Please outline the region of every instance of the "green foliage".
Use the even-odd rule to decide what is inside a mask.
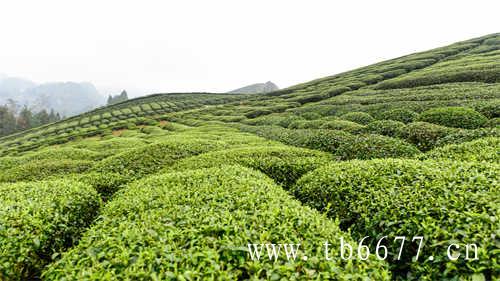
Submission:
[[[485,164],[454,162],[443,162],[384,159],[378,160],[334,163],[318,169],[308,174],[299,180],[294,189],[297,198],[308,205],[322,211],[326,211],[329,216],[340,219],[343,227],[350,227],[354,238],[371,237],[373,248],[377,240],[386,235],[389,242],[397,236],[424,236],[424,242],[418,261],[411,262],[416,253],[416,247],[406,245],[400,261],[390,262],[397,279],[412,280],[469,280],[476,274],[487,280],[500,274],[495,256],[498,249],[494,237],[498,230],[500,195],[497,182],[500,175],[500,166],[492,163]],[[478,254],[479,260],[469,261],[462,259],[453,262],[446,256],[447,248],[452,243],[460,243],[462,249],[466,243],[475,243],[479,248]],[[390,250],[388,260],[393,260],[398,252],[398,242],[386,244]],[[432,255],[434,260],[427,259]]]
[[[453,129],[442,126],[429,123],[425,122],[415,122],[406,125],[403,129],[401,136],[409,142],[413,144],[422,151],[427,151],[434,147],[438,141],[454,131]]]
[[[27,280],[37,276],[44,266],[54,258],[62,251],[75,243],[84,229],[90,224],[101,204],[99,196],[90,186],[69,180],[0,184],[0,280]]]
[[[361,159],[384,158],[402,158],[415,156],[421,152],[414,146],[399,139],[373,134],[365,134],[363,135],[357,135],[350,141],[342,143],[335,152],[335,155],[344,160],[351,159]]]
[[[466,142],[459,144],[452,144],[437,148],[430,151],[424,155],[424,158],[435,159],[446,159],[458,161],[490,161],[496,163],[500,163],[500,155],[499,151],[500,145],[500,138],[496,137],[489,137],[487,138],[481,138],[470,142]]]
[[[105,159],[95,165],[93,171],[101,173],[117,173],[128,176],[135,177],[139,177],[159,171],[163,166],[171,164],[177,160],[189,156],[195,155],[204,152],[223,147],[224,143],[206,140],[187,139],[181,140],[176,139],[152,144],[135,149],[131,149],[111,157]]]
[[[401,135],[406,125],[402,122],[391,120],[375,120],[377,121],[370,122],[366,127],[365,131],[370,133],[383,135],[392,137],[396,137]]]
[[[411,110],[402,108],[396,108],[398,109],[394,109],[386,111],[381,114],[381,119],[391,120],[398,121],[405,123],[409,123],[412,122],[417,119],[418,115],[419,114]]]
[[[437,141],[436,146],[441,146],[449,144],[458,144],[471,141],[477,139],[487,137],[500,137],[500,128],[497,127],[493,128],[484,128],[472,130],[459,130],[448,135],[442,138]]]
[[[389,280],[389,274],[384,264],[373,258],[367,261],[357,260],[347,262],[337,259],[326,261],[321,246],[326,241],[332,241],[332,247],[338,247],[340,236],[353,243],[347,234],[340,231],[337,225],[310,209],[304,207],[265,176],[260,173],[236,166],[226,166],[219,168],[194,170],[183,173],[163,174],[139,181],[120,192],[103,210],[100,221],[87,232],[78,245],[46,270],[42,276],[47,280],[58,280],[62,278],[78,280],[100,280],[104,279],[129,280],[149,279],[156,280],[178,279],[183,280],[203,280],[207,279],[224,280],[255,279],[317,280],[332,279],[367,280]],[[259,261],[251,261],[246,244],[251,243],[269,243],[278,241],[282,243],[300,243],[304,252],[309,254],[306,262],[302,259],[290,263],[280,259],[275,262],[266,258]]]
[[[205,153],[195,156],[186,158],[179,161],[171,167],[167,167],[166,171],[177,170],[183,170],[216,167],[232,164],[236,164],[255,169],[260,171],[266,174],[280,184],[286,187],[291,186],[299,178],[304,174],[319,167],[334,159],[330,154],[312,150],[300,148],[283,146],[247,146],[240,148],[229,149]]]
[[[365,125],[375,120],[370,114],[363,112],[349,112],[351,113],[347,113],[339,117],[342,119]]]
[[[489,127],[496,128],[500,127],[500,117],[498,117],[490,119],[486,122],[485,127]]]
[[[30,161],[16,166],[0,172],[0,182],[32,181],[37,180],[41,180],[51,176],[75,173],[81,173],[89,169],[94,165],[93,161],[83,160],[60,160],[44,159],[42,160]]]
[[[444,126],[468,129],[475,129],[483,126],[487,122],[487,118],[481,114],[472,109],[463,107],[445,107],[441,108],[436,108],[430,109],[420,114],[418,120],[421,121],[432,123]]]
[[[319,127],[319,128],[323,129],[338,130],[348,131],[347,132],[355,134],[361,132],[365,129],[365,126],[359,124],[355,122],[345,120],[337,119],[335,120],[328,120],[323,121]]]

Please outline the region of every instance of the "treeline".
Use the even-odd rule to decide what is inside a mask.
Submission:
[[[0,105],[0,136],[5,136],[17,132],[40,126],[49,123],[55,122],[61,120],[61,116],[57,113],[52,110],[48,112],[44,109],[38,112],[32,112],[26,105],[18,112],[10,106],[6,105]]]
[[[128,100],[128,95],[126,91],[124,89],[120,94],[115,96],[109,95],[107,101],[107,105],[110,105],[122,102]]]

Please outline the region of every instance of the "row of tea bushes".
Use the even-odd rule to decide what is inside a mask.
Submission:
[[[337,130],[315,129],[298,129],[294,130],[273,126],[263,126],[259,127],[247,126],[241,126],[241,130],[252,132],[260,136],[270,139],[276,140],[289,145],[300,147],[304,147],[333,153],[337,158],[342,160],[353,159],[364,159],[394,157],[411,157],[421,152],[415,146],[400,139],[384,136],[372,134],[366,134],[354,135],[344,131]]]
[[[276,182],[286,187],[290,187],[299,178],[306,173],[315,169],[333,160],[332,155],[328,153],[312,150],[281,145],[267,146],[248,146],[204,153],[199,155],[190,157],[180,160],[170,167],[166,167],[165,171],[178,171],[214,167],[218,167],[231,164],[240,165],[260,171],[266,174]]]
[[[41,180],[51,176],[62,176],[66,174],[77,173],[81,173],[87,171],[94,165],[94,161],[84,160],[61,160],[43,159],[41,160],[36,160],[20,164],[2,171],[0,171],[0,182],[6,182],[29,181]]]
[[[496,163],[500,163],[500,138],[496,137],[490,137],[486,138],[482,138],[469,142],[458,144],[452,144],[434,149],[423,155],[422,158],[435,159],[446,159],[458,161],[488,161]]]
[[[297,198],[307,205],[325,212],[331,217],[341,219],[341,227],[350,228],[355,238],[370,236],[374,244],[385,235],[389,237],[387,241],[391,241],[397,236],[423,236],[424,240],[419,260],[411,262],[416,253],[416,247],[409,246],[399,262],[391,262],[394,273],[404,280],[477,280],[489,280],[493,277],[499,277],[500,271],[495,257],[498,250],[498,233],[500,194],[499,189],[500,165],[491,163],[444,162],[390,159],[332,163],[307,174],[299,180],[293,190]],[[453,261],[447,257],[447,247],[453,243],[459,243],[462,248],[468,243],[475,243],[478,247],[478,260],[473,261],[461,259]],[[393,259],[398,252],[397,244],[388,245],[390,258]],[[428,259],[432,255],[434,259]]]
[[[77,247],[69,251],[58,261],[50,265],[42,276],[44,280],[239,280],[247,279],[286,280],[388,280],[390,276],[385,264],[375,259],[343,261],[339,257],[326,262],[323,245],[327,241],[331,241],[333,248],[338,249],[340,236],[349,242],[354,243],[347,233],[341,232],[336,223],[302,205],[262,173],[238,166],[221,166],[223,167],[157,175],[137,182],[122,190],[104,207],[99,221],[84,235]],[[270,261],[267,256],[258,261],[252,261],[247,247],[247,243],[288,243],[301,244],[297,260],[287,262],[284,257]]]
[[[43,267],[62,251],[75,243],[84,229],[90,224],[99,209],[101,202],[97,192],[88,185],[68,180],[60,180],[23,183],[0,184],[0,280],[30,280],[34,277],[38,276]]]

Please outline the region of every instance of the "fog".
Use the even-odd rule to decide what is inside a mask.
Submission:
[[[356,1],[133,1],[50,1],[1,1],[0,8],[0,73],[29,79],[40,83],[48,81],[86,81],[94,83],[102,94],[123,89],[135,96],[155,92],[200,91],[223,92],[249,84],[271,80],[282,88],[298,83],[414,52],[421,51],[462,40],[500,31],[500,1]]]

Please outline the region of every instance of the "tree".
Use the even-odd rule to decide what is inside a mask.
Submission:
[[[126,101],[128,100],[128,95],[126,91],[127,90],[123,90],[119,95],[114,96],[110,95],[108,96],[107,105],[110,105]]]
[[[22,110],[21,110],[17,119],[16,125],[18,130],[26,130],[30,128],[31,128],[32,119],[33,117],[32,113],[28,108],[27,106],[24,106]]]
[[[32,125],[37,126],[38,126],[50,123],[49,115],[45,109],[42,109],[42,110],[34,115],[34,119],[36,122],[36,123]]]
[[[15,132],[16,130],[16,120],[14,114],[9,108],[8,106],[0,106],[0,136],[3,136],[11,134]]]

